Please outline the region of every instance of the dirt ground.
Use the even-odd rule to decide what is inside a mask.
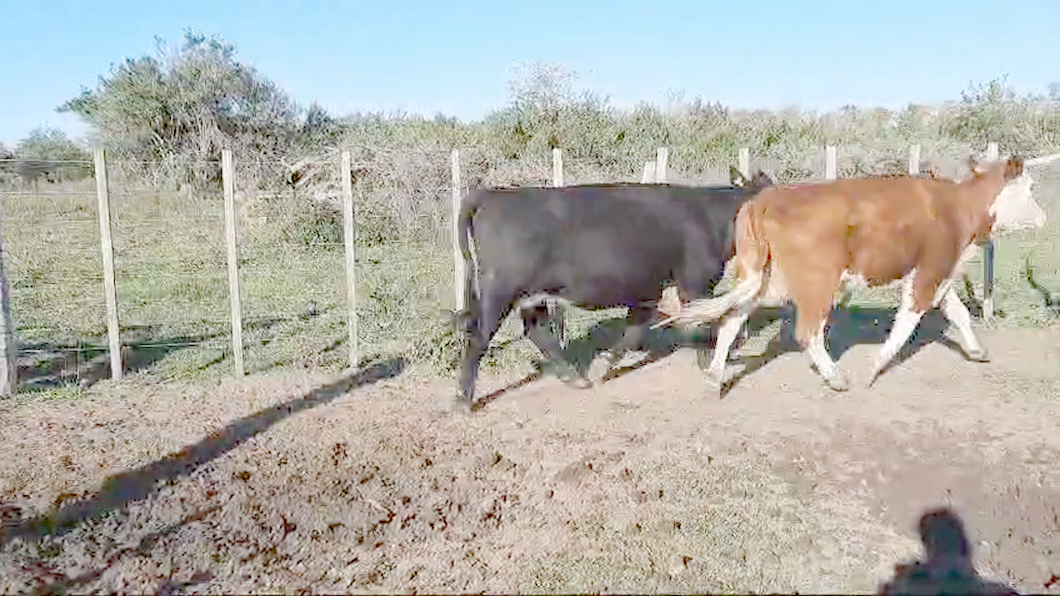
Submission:
[[[80,401],[15,402],[0,406],[0,497],[4,530],[0,540],[0,592],[118,591],[123,593],[406,592],[871,592],[894,574],[895,565],[920,556],[917,520],[928,508],[949,503],[964,520],[980,574],[1008,581],[1021,592],[1060,593],[1060,330],[982,330],[994,361],[974,364],[941,342],[930,343],[884,374],[871,390],[861,386],[876,344],[854,345],[839,359],[857,384],[848,394],[830,393],[797,353],[783,353],[741,379],[722,400],[703,398],[694,353],[687,349],[589,390],[571,389],[549,377],[509,388],[470,416],[452,412],[453,381],[422,378],[399,361],[378,362],[353,378],[309,373],[218,382],[101,384]],[[515,375],[481,379],[481,396],[520,379]]]

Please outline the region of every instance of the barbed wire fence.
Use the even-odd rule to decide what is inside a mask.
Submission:
[[[855,176],[916,173],[929,169],[937,176],[958,177],[970,148],[941,142],[883,149],[828,145],[782,155],[734,147],[731,156],[709,160],[659,147],[653,155],[627,155],[609,162],[552,151],[552,161],[493,161],[477,148],[426,151],[401,160],[394,169],[381,173],[378,161],[363,159],[357,147],[334,153],[317,173],[283,187],[263,187],[251,173],[262,168],[290,168],[290,164],[253,159],[239,164],[227,150],[221,159],[194,164],[198,171],[220,171],[221,189],[193,190],[160,186],[158,178],[133,173],[159,165],[110,159],[97,149],[94,162],[59,163],[65,170],[92,172],[78,180],[27,184],[25,177],[3,179],[0,267],[4,311],[0,387],[9,396],[19,386],[28,389],[122,377],[125,372],[159,366],[167,376],[241,375],[274,367],[358,366],[370,357],[397,352],[420,358],[450,357],[453,338],[445,334],[443,312],[462,308],[462,262],[454,240],[457,202],[472,189],[493,186],[554,186],[604,182],[728,183],[730,165],[749,175],[761,168],[781,183]],[[995,256],[988,244],[980,280],[984,319],[992,317]],[[1020,250],[1055,255],[1055,228],[1025,241]],[[498,335],[501,343],[522,337],[517,322],[509,321]],[[1059,195],[1060,180],[1054,179],[1035,194]],[[985,147],[988,158],[1000,155],[997,143]],[[574,319],[576,327],[608,314]]]

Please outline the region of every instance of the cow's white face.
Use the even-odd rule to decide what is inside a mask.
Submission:
[[[1046,224],[1046,214],[1034,198],[1032,190],[1035,182],[1026,170],[1021,175],[1005,185],[991,206],[989,212],[995,218],[992,231],[996,233],[1010,232],[1019,230],[1041,228]]]

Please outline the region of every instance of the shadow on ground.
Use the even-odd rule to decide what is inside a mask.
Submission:
[[[106,337],[97,337],[81,343],[67,342],[19,341],[19,391],[36,391],[70,385],[88,388],[101,380],[111,378],[109,352]],[[148,369],[168,356],[180,350],[202,347],[211,343],[221,354],[215,358],[198,366],[199,371],[222,363],[231,358],[230,336],[228,332],[192,335],[166,336],[161,325],[130,325],[121,327],[123,373],[127,374]],[[247,318],[242,326],[246,334],[266,334],[271,329],[294,321],[294,318]],[[328,347],[325,351],[334,350],[338,344]]]
[[[398,358],[390,358],[379,361],[362,363],[357,372],[334,383],[320,387],[297,399],[289,400],[235,421],[216,431],[199,442],[147,465],[108,478],[96,494],[63,507],[53,514],[20,521],[13,520],[17,513],[7,512],[0,540],[0,548],[16,537],[35,539],[65,534],[82,521],[98,519],[112,512],[120,511],[131,503],[148,497],[160,488],[192,473],[199,468],[296,413],[329,403],[355,388],[399,375],[405,368],[405,360]]]
[[[894,578],[879,587],[878,594],[889,596],[961,594],[974,595],[1015,596],[1019,593],[1002,583],[983,580],[974,568],[972,560],[972,549],[967,537],[962,520],[956,513],[946,507],[926,512],[921,518],[918,529],[924,547],[925,559],[896,565]]]
[[[892,308],[849,306],[834,310],[827,329],[825,342],[830,356],[837,361],[855,345],[870,344],[878,345],[884,343],[891,329],[897,309]],[[965,358],[965,354],[959,344],[944,336],[949,324],[942,313],[937,309],[928,312],[922,319],[915,332],[884,371],[900,364],[931,343],[938,342],[955,351]],[[781,335],[770,342],[763,353],[745,358],[743,369],[727,382],[726,391],[742,379],[755,372],[784,353],[801,351],[791,334],[790,321],[784,321]]]
[[[829,354],[836,360],[855,345],[884,343],[891,329],[897,308],[852,306],[834,308],[828,327],[826,342]],[[673,328],[646,329],[640,347],[647,355],[631,365],[616,368],[604,378],[604,382],[610,381],[669,356],[683,345],[701,350],[700,366],[706,366],[713,348],[716,322],[700,326],[688,332],[683,343]],[[783,319],[780,335],[769,343],[763,353],[743,358],[744,368],[727,382],[726,390],[786,352],[800,351],[791,333],[791,308],[781,307],[760,307],[750,317],[744,327],[751,336],[756,335],[778,319]],[[571,339],[565,351],[566,358],[579,373],[586,374],[593,360],[619,340],[626,326],[624,316],[597,322],[582,336]],[[937,308],[925,314],[913,335],[899,352],[888,368],[899,365],[930,343],[938,342],[966,357],[960,345],[944,336],[950,324]],[[477,399],[474,408],[480,408],[507,393],[555,372],[551,364],[538,359],[534,364],[536,370],[518,381]],[[975,298],[971,289],[966,287],[968,296],[973,296],[965,305],[974,318],[982,315],[982,306]],[[739,336],[729,353],[734,354],[740,343]],[[972,283],[965,277],[965,285]]]
[[[843,307],[835,307],[832,311],[826,333],[826,346],[831,357],[837,361],[849,350],[856,345],[869,344],[879,345],[884,343],[891,330],[897,309],[890,307],[881,307],[851,305]],[[726,392],[742,379],[755,372],[784,353],[801,351],[792,334],[792,318],[793,310],[789,307],[762,307],[752,314],[745,326],[751,335],[760,333],[762,329],[777,319],[782,319],[780,335],[769,342],[762,354],[742,358],[744,367],[726,383]],[[931,343],[938,342],[966,357],[965,353],[958,343],[944,336],[950,324],[940,310],[934,308],[924,316],[911,338],[904,345],[886,370],[900,364]],[[981,317],[983,311],[981,303],[975,299],[969,280],[964,278],[967,294],[972,299],[964,301],[972,317]],[[702,367],[707,365],[706,358],[700,360]],[[706,351],[712,351],[714,345],[708,345]],[[738,339],[730,353],[734,352],[738,344]],[[1005,315],[999,311],[998,316]]]
[[[646,328],[638,349],[644,352],[644,356],[630,365],[615,367],[602,381],[608,382],[663,359],[677,351],[681,347],[691,347],[709,350],[713,348],[715,325],[709,324],[688,331],[683,340],[677,331],[668,327],[654,329]],[[623,316],[603,320],[592,325],[584,335],[570,339],[564,352],[566,359],[580,374],[587,375],[592,362],[604,351],[618,342],[626,328],[626,320]],[[527,385],[546,376],[554,376],[556,372],[552,363],[539,359],[534,361],[535,371],[513,383],[476,399],[474,409],[479,409],[507,393]],[[749,319],[747,327],[752,334],[759,332],[777,318],[780,309],[764,307]],[[492,349],[502,349],[504,345],[494,345]]]

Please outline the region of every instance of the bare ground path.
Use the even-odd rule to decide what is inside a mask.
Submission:
[[[930,344],[882,376],[872,391],[857,386],[847,394],[828,393],[798,354],[786,353],[741,380],[723,400],[703,399],[692,353],[684,351],[588,391],[572,390],[549,378],[508,391],[469,417],[451,414],[452,382],[399,374],[400,363],[382,363],[354,381],[313,374],[222,382],[102,385],[87,399],[0,405],[0,497],[4,532],[0,540],[0,591],[239,592],[447,592],[726,591],[870,592],[892,575],[895,564],[919,555],[916,520],[929,507],[950,502],[966,523],[980,572],[1013,581],[1021,592],[1060,594],[1060,334],[1060,330],[982,331],[994,361],[971,364],[943,344]],[[859,381],[875,345],[859,345],[844,353],[840,362]],[[483,393],[516,379],[494,377],[482,380]]]

